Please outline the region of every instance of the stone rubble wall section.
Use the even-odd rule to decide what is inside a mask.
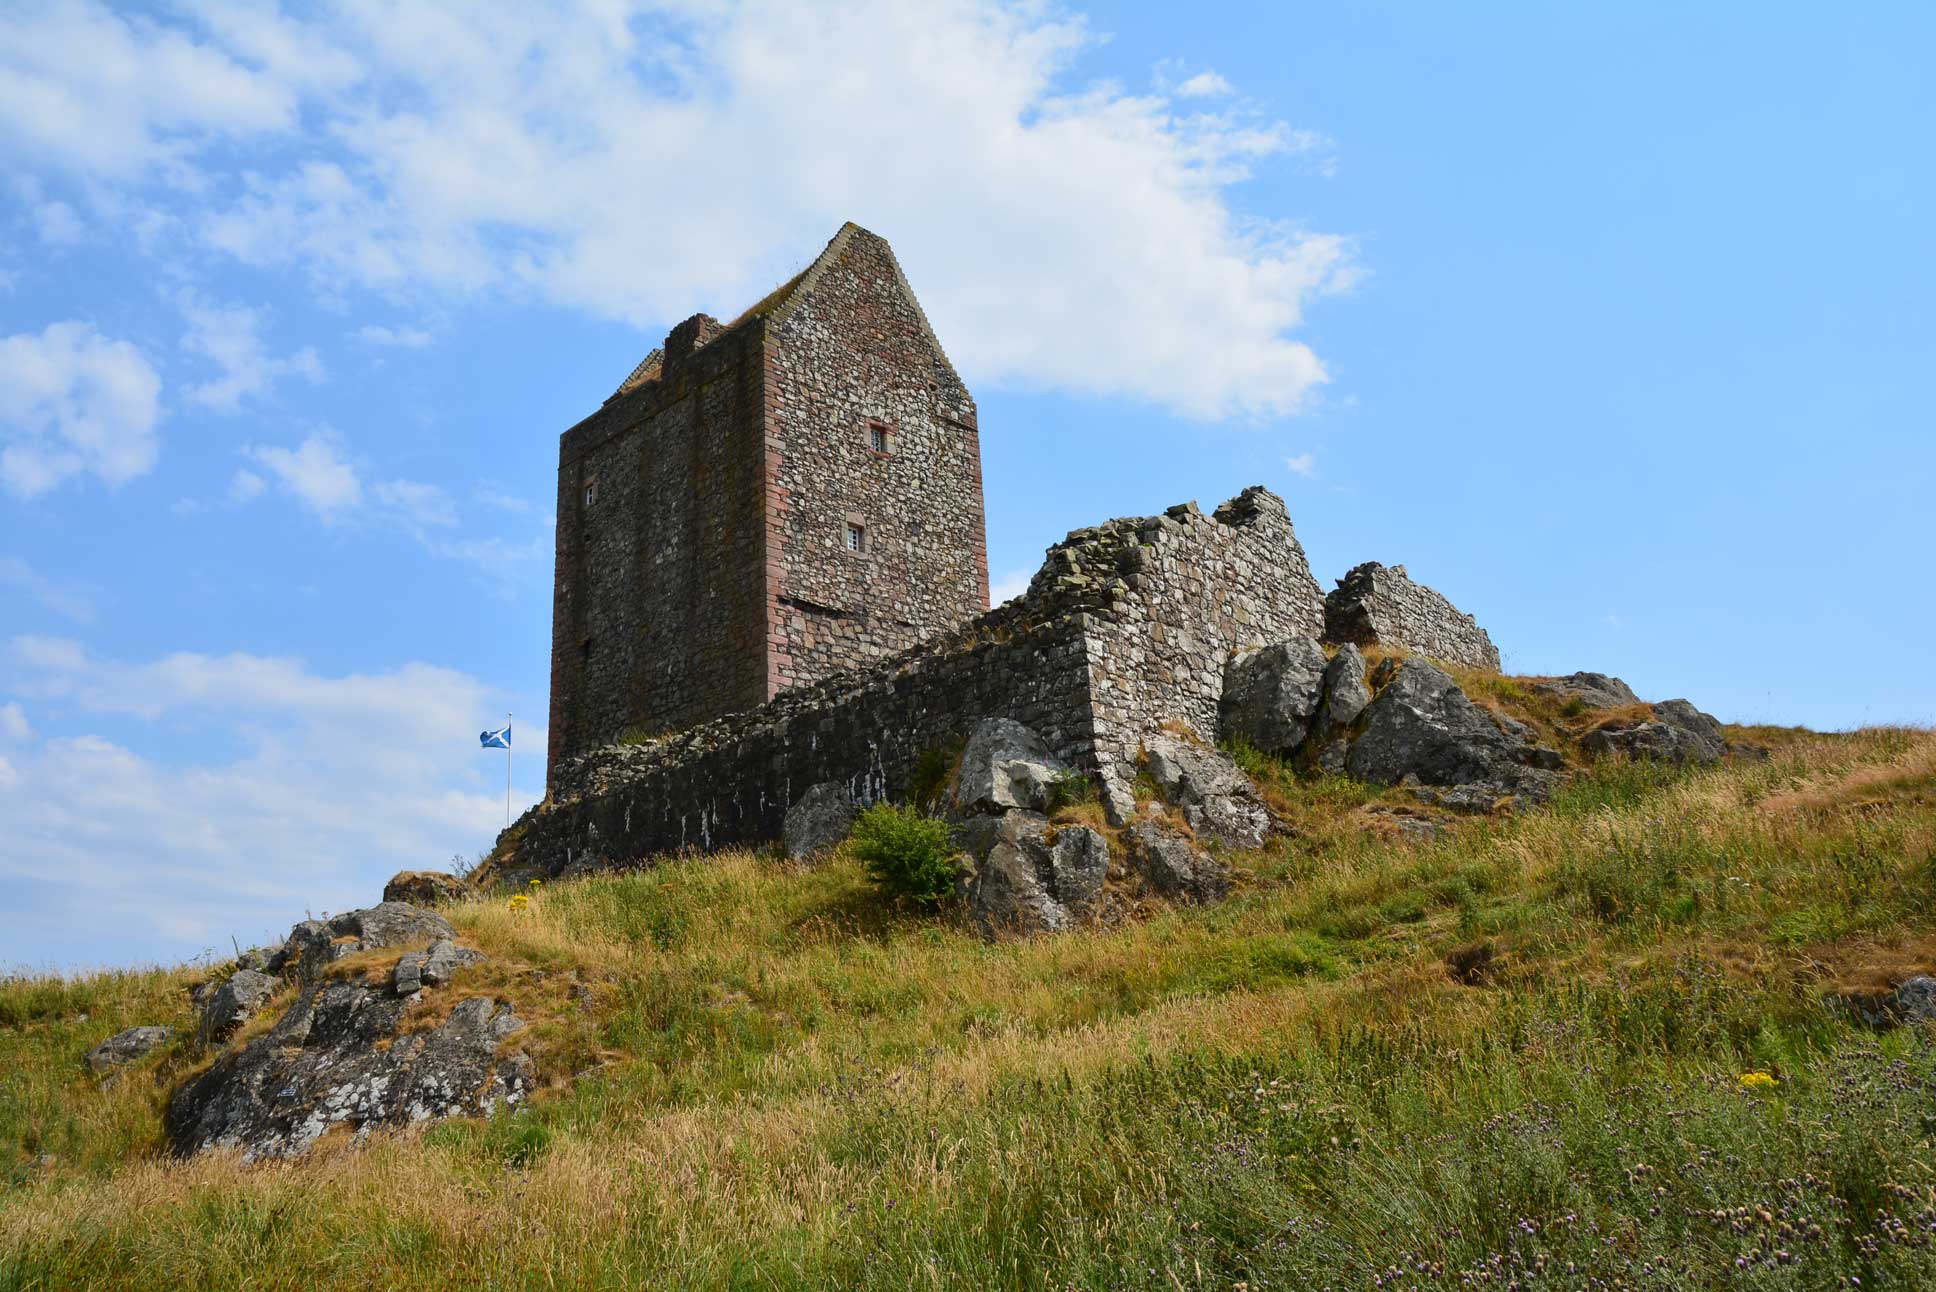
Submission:
[[[1158,517],[1123,520],[1075,533],[1053,549],[1025,595],[863,671],[842,673],[780,695],[764,706],[647,743],[600,748],[559,767],[550,798],[513,827],[515,863],[556,874],[570,867],[628,862],[661,853],[766,842],[781,837],[786,809],[817,783],[844,782],[860,802],[905,798],[922,758],[964,739],[982,718],[1007,717],[1036,731],[1063,760],[1093,771],[1127,774],[1147,733],[1179,720],[1214,738],[1224,666],[1230,652],[1319,631],[1323,605],[1281,499],[1253,488],[1206,517],[1191,504]]]
[[[1324,600],[1323,638],[1327,643],[1396,648],[1448,664],[1497,672],[1502,667],[1499,652],[1484,629],[1437,591],[1411,580],[1402,564],[1388,567],[1369,561],[1350,570]]]

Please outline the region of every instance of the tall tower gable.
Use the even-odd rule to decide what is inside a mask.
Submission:
[[[809,268],[727,325],[700,314],[677,326],[597,411],[561,436],[549,764],[629,734],[660,734],[755,706],[777,693],[903,648],[985,609],[988,583],[975,409],[884,240],[849,223]]]

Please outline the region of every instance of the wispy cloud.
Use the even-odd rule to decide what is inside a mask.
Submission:
[[[1129,396],[1200,418],[1294,413],[1328,374],[1298,332],[1312,300],[1349,289],[1357,273],[1350,239],[1237,210],[1230,189],[1266,165],[1309,169],[1328,147],[1321,134],[1276,119],[1209,69],[1143,95],[1078,74],[1094,36],[1082,19],[1054,8],[992,0],[857,0],[837,7],[758,0],[735,6],[666,6],[618,1],[500,10],[484,25],[465,6],[427,1],[401,7],[340,6],[297,14],[259,6],[192,7],[139,18],[87,3],[0,14],[0,144],[52,187],[108,196],[101,213],[137,211],[172,263],[214,252],[254,266],[297,267],[333,302],[357,291],[421,305],[488,294],[521,296],[655,331],[700,307],[732,311],[788,274],[848,217],[891,238],[952,352],[986,382]],[[368,344],[414,346],[427,340],[418,329],[369,323],[356,334]],[[759,165],[726,165],[752,136],[762,139]],[[706,185],[667,188],[659,176],[705,172]],[[828,66],[867,66],[868,77],[827,78]]]
[[[0,587],[23,593],[44,608],[64,618],[81,623],[93,622],[96,612],[93,597],[79,586],[44,575],[22,558],[15,556],[0,556]]]
[[[1316,458],[1310,451],[1290,456],[1285,459],[1285,465],[1292,473],[1305,478],[1314,478],[1316,474]]]
[[[240,304],[215,304],[190,291],[181,292],[177,302],[188,327],[182,341],[184,351],[213,363],[219,370],[218,377],[188,386],[183,394],[192,403],[224,412],[237,412],[245,399],[268,394],[277,382],[289,376],[302,376],[312,383],[322,382],[324,374],[320,359],[313,347],[304,347],[287,356],[272,356],[262,336],[267,312]]]

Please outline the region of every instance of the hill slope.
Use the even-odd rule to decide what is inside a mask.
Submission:
[[[1936,965],[1936,733],[1878,728],[1842,737],[1759,730],[1771,759],[1701,772],[1611,761],[1591,768],[1541,811],[1423,830],[1403,793],[1258,766],[1294,836],[1240,860],[1238,893],[1215,908],[1146,910],[1112,928],[995,944],[883,904],[848,858],[803,871],[743,853],[552,885],[515,912],[499,897],[445,908],[457,928],[494,958],[460,992],[514,1001],[548,1089],[523,1113],[320,1150],[300,1165],[245,1168],[216,1156],[179,1164],[161,1156],[160,1108],[201,1059],[177,1041],[101,1085],[79,1063],[85,1049],[136,1023],[187,1025],[194,968],[0,984],[0,1287],[160,1286],[1316,1288],[1407,1287],[1927,1287],[1936,1281],[1936,1028],[1870,1029],[1840,1002]]]

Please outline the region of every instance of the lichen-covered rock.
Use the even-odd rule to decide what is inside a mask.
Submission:
[[[1145,818],[1126,830],[1129,864],[1158,894],[1174,900],[1192,903],[1211,903],[1219,900],[1228,892],[1229,876],[1223,865],[1180,833],[1159,821]]]
[[[1387,567],[1373,561],[1352,568],[1324,600],[1324,641],[1339,644],[1379,645],[1403,650],[1448,664],[1498,672],[1501,662],[1497,648],[1471,615],[1461,612],[1441,594],[1410,579],[1403,565]]]
[[[1362,651],[1354,644],[1347,643],[1338,647],[1328,664],[1321,680],[1319,705],[1311,724],[1311,740],[1316,744],[1318,765],[1321,769],[1335,774],[1343,771],[1348,750],[1347,733],[1371,701],[1372,695],[1367,682],[1368,670]]]
[[[962,826],[959,836],[972,863],[962,880],[964,907],[972,924],[986,936],[1060,931],[1099,915],[1103,909],[1110,856],[1107,842],[1099,832],[1086,827],[1053,828],[1041,814],[1020,810],[974,817]]]
[[[304,982],[315,980],[330,962],[360,951],[456,938],[455,928],[440,914],[400,902],[386,901],[377,906],[339,914],[328,921],[306,920],[294,926],[283,947],[269,959],[269,971],[293,976]]]
[[[1321,699],[1322,683],[1329,663],[1319,642],[1301,636],[1237,655],[1226,665],[1219,728],[1221,738],[1242,740],[1264,753],[1283,755],[1293,752],[1305,741]]]
[[[1056,781],[1077,774],[1070,765],[1056,757],[1039,735],[1022,724],[1006,718],[988,718],[978,723],[964,745],[953,796],[956,812],[963,814],[1001,812],[1017,809],[1035,812],[1044,810]]]
[[[1906,1024],[1936,1022],[1936,977],[1918,973],[1891,987],[1842,993],[1839,997],[1841,1004],[1871,1026],[1887,1029]]]
[[[359,1132],[449,1116],[480,1115],[524,1101],[533,1085],[532,1065],[522,1052],[499,1056],[500,1043],[523,1025],[507,1006],[485,996],[460,1001],[436,1029],[399,1034],[407,1000],[359,981],[342,981],[308,984],[275,1026],[185,1084],[170,1101],[165,1126],[173,1150],[183,1157],[211,1148],[239,1149],[245,1159],[299,1156],[331,1126],[345,1122]]]
[[[248,1021],[271,997],[280,983],[275,977],[248,969],[238,969],[206,1001],[196,1034],[196,1044],[206,1046],[225,1040]]]
[[[1563,677],[1539,680],[1529,684],[1535,692],[1553,695],[1568,701],[1577,700],[1587,708],[1601,709],[1616,708],[1643,703],[1623,680],[1603,673],[1582,671]]]
[[[1212,838],[1229,847],[1246,850],[1261,847],[1270,830],[1271,818],[1252,781],[1228,756],[1215,749],[1167,732],[1159,732],[1145,738],[1146,769],[1167,803],[1180,809],[1186,822],[1201,837]]]
[[[117,1033],[88,1051],[84,1057],[88,1067],[96,1075],[105,1075],[117,1068],[139,1060],[174,1036],[173,1029],[162,1026],[138,1026]]]
[[[1581,740],[1581,750],[1595,755],[1623,754],[1631,758],[1683,763],[1711,764],[1719,761],[1728,748],[1718,721],[1681,698],[1651,705],[1652,718],[1611,723],[1587,733]]]
[[[386,883],[382,895],[383,902],[427,906],[458,900],[469,894],[469,885],[462,879],[446,871],[400,871]]]
[[[1361,731],[1352,742],[1344,764],[1353,777],[1380,784],[1408,783],[1440,788],[1432,798],[1464,810],[1486,810],[1505,797],[1543,801],[1559,783],[1553,770],[1524,764],[1540,757],[1506,733],[1460,689],[1451,677],[1424,660],[1412,658],[1381,666],[1383,686],[1361,716]]]
[[[852,792],[845,782],[822,782],[811,787],[789,808],[784,819],[782,837],[785,854],[790,860],[806,861],[822,857],[844,839],[850,831],[858,811]]]

